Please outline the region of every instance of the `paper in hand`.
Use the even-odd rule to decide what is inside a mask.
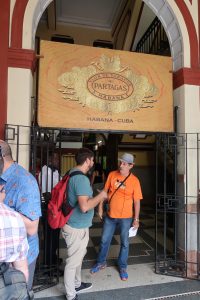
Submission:
[[[129,230],[129,237],[133,237],[136,236],[138,228],[131,227]]]

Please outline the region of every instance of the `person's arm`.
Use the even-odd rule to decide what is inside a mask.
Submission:
[[[23,220],[26,228],[27,234],[30,236],[37,234],[38,230],[39,219],[35,220],[31,220],[25,216],[23,214],[19,213]]]
[[[103,206],[104,204],[103,203],[105,202],[101,201],[98,206],[98,214],[101,220],[103,217]]]
[[[132,225],[133,227],[138,228],[139,228],[139,222],[140,206],[140,200],[135,200],[134,203],[134,219]]]
[[[5,198],[5,194],[4,185],[0,185],[0,203],[3,203]]]
[[[29,275],[28,266],[27,259],[23,259],[25,260],[19,260],[12,263],[13,267],[22,272],[23,272],[23,273],[25,277],[27,283],[28,281]]]
[[[107,193],[103,190],[96,196],[92,198],[90,198],[87,196],[78,196],[78,200],[79,206],[82,212],[85,213],[89,210],[93,209],[95,207],[102,201],[103,202],[106,198],[107,200]]]
[[[38,187],[38,185],[35,179],[33,179],[23,183],[25,184],[20,187],[20,190],[18,196],[18,200],[16,206],[16,211],[19,213],[23,220],[26,228],[27,234],[31,236],[37,234],[38,227],[39,221],[39,217],[41,216],[40,195]]]
[[[18,246],[17,249],[18,255],[15,260],[16,261],[12,262],[12,266],[18,270],[19,270],[24,273],[25,279],[26,277],[26,282],[28,282],[29,273],[28,268],[28,263],[27,259],[29,247],[27,237],[26,229],[22,219],[19,214],[17,214],[18,216],[16,220],[18,224],[18,228],[19,236],[17,234],[14,239],[16,243],[16,246],[18,242]]]
[[[101,220],[103,217],[103,213],[104,201],[100,201],[98,208],[98,214]],[[104,189],[108,194],[108,191],[110,187],[111,183],[111,180],[110,173],[104,187]],[[108,196],[106,200],[108,201]],[[104,174],[105,173],[101,174],[104,175]],[[105,176],[104,179],[105,181]]]

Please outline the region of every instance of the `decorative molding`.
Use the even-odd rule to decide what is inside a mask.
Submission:
[[[189,85],[194,85],[199,86],[200,84],[200,69],[198,68],[183,68],[181,69],[180,69],[173,74],[173,88],[175,89],[181,86],[186,84]]]
[[[173,63],[173,70],[176,71],[183,67],[184,66],[183,53],[183,40],[181,32],[179,27],[177,18],[169,3],[168,2],[170,1],[161,0],[157,1],[153,0],[143,0],[148,7],[153,10],[153,11],[159,19],[161,22],[163,26],[168,37],[169,42],[172,55]]]
[[[19,68],[29,69],[33,72],[35,71],[36,63],[36,56],[35,51],[27,49],[23,49],[9,48],[8,51],[8,67]]]

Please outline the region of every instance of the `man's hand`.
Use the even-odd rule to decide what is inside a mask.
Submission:
[[[103,219],[103,202],[102,200],[99,204],[98,209],[98,214],[101,220]]]
[[[137,228],[139,228],[139,220],[135,220],[134,218],[132,225],[132,227]]]
[[[102,190],[99,194],[102,198],[102,199],[99,204],[98,209],[98,214],[101,220],[103,219],[103,206],[104,206],[103,204],[106,199],[107,201],[108,194],[107,196],[107,192],[104,190]]]
[[[99,195],[102,199],[102,201],[106,200],[108,196],[106,191],[102,190],[99,194]]]
[[[89,210],[95,207],[101,202],[103,202],[106,198],[107,200],[107,191],[106,193],[103,189],[98,195],[93,198],[89,198],[88,196],[78,196],[78,198],[79,206],[82,212],[85,213]]]
[[[134,214],[134,218],[132,226],[136,228],[139,228],[139,222],[140,206],[140,200],[135,200],[134,203],[134,209],[135,213]]]

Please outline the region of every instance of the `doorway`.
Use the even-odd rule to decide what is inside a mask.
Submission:
[[[41,190],[41,196],[43,215],[45,217],[48,198],[45,199],[45,189],[49,188],[47,183],[42,185],[39,176],[45,166],[52,167],[52,157],[55,153],[59,159],[58,169],[60,177],[64,175],[66,171],[75,166],[75,154],[78,148],[85,147],[89,148],[94,151],[95,157],[95,163],[100,165],[104,173],[106,178],[109,172],[118,168],[118,157],[127,152],[134,155],[136,164],[132,172],[140,179],[144,198],[141,207],[141,224],[137,236],[130,241],[130,249],[128,265],[148,263],[155,264],[155,210],[156,188],[156,138],[155,134],[117,133],[83,132],[79,132],[49,128],[32,128],[31,169],[38,179]],[[59,276],[64,268],[64,263],[66,256],[66,250],[63,238],[57,239],[58,247],[54,247],[56,241],[53,236],[53,232],[48,231],[47,226],[46,217],[41,227],[42,240],[38,265],[38,269],[42,273],[48,275],[49,279],[52,284],[58,281]],[[83,268],[89,269],[95,263],[101,238],[102,222],[96,213],[93,221],[93,225],[90,231],[90,239],[85,258],[84,257]],[[114,266],[118,255],[120,238],[117,230],[112,241],[108,257],[108,266]],[[55,250],[58,255],[58,261],[48,261],[48,256],[52,257]],[[40,288],[45,284],[37,280],[36,285]],[[53,176],[49,183],[53,189]],[[92,174],[87,174],[91,178]],[[50,241],[46,236],[50,236]],[[96,192],[94,184],[94,192]]]

